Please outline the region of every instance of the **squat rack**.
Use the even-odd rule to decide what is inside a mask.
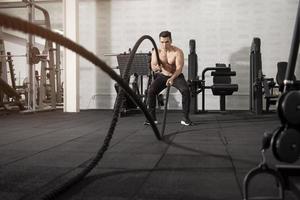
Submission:
[[[28,76],[27,93],[27,99],[26,103],[27,111],[36,111],[48,109],[50,107],[50,109],[55,109],[57,105],[63,103],[63,88],[61,79],[60,56],[60,47],[57,43],[54,49],[53,41],[45,40],[45,45],[39,45],[36,43],[34,35],[28,33],[27,39],[20,38],[11,34],[7,34],[1,31],[0,39],[7,39],[15,43],[26,45],[26,53],[28,70],[27,71]],[[44,26],[51,31],[50,17],[47,10],[41,7],[36,4],[38,2],[45,2],[47,1],[21,0],[23,1],[7,2],[0,2],[0,9],[19,8],[27,8],[28,21],[35,24]],[[39,60],[41,62],[40,75],[37,81],[36,70],[36,64],[38,63],[31,62],[31,60],[33,49],[37,49],[36,45],[42,50],[42,54],[38,54]],[[44,19],[42,20],[37,20],[35,17],[35,13],[36,9],[42,12]],[[45,108],[45,104],[50,106]],[[47,75],[49,79],[47,84]],[[47,88],[49,93],[47,96]]]

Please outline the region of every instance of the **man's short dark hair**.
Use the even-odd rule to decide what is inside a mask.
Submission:
[[[168,37],[172,40],[171,33],[172,32],[166,31],[162,31],[159,35],[159,37],[165,37],[163,38]]]

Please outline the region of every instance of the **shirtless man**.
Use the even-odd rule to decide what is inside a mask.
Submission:
[[[158,50],[160,59],[162,64],[158,66],[158,62],[156,56],[155,51],[152,52],[151,63],[151,67],[154,72],[156,72],[156,77],[152,83],[148,91],[148,99],[149,111],[154,120],[155,124],[157,121],[155,112],[156,104],[156,98],[159,93],[169,85],[171,85],[178,89],[182,95],[182,101],[183,117],[180,124],[188,126],[193,124],[189,118],[190,98],[190,92],[186,81],[182,72],[184,64],[184,56],[183,51],[179,48],[172,45],[172,41],[171,32],[167,31],[164,31],[159,34],[159,37],[161,48]],[[146,120],[145,124],[150,124]]]

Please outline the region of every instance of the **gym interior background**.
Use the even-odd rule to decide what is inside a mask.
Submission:
[[[82,45],[105,61],[119,74],[117,55],[128,51],[141,36],[146,34],[152,36],[158,42],[158,32],[166,29],[172,32],[174,44],[184,49],[185,59],[184,75],[190,74],[188,67],[188,58],[191,38],[196,41],[196,51],[198,55],[198,77],[206,67],[215,67],[216,63],[230,65],[232,70],[216,67],[214,76],[220,78],[235,75],[231,80],[239,86],[230,88],[233,84],[224,84],[227,88],[239,91],[226,97],[226,110],[219,111],[219,99],[207,89],[205,105],[208,112],[192,113],[193,126],[182,126],[179,122],[180,112],[164,112],[158,112],[159,125],[144,126],[145,116],[139,113],[123,117],[116,111],[112,114],[111,108],[120,102],[115,103],[116,95],[115,81],[89,62],[80,57],[79,68],[80,80],[63,85],[80,86],[80,113],[64,112],[60,109],[43,110],[43,105],[58,96],[58,85],[56,95],[50,94],[48,84],[51,80],[51,69],[46,64],[53,67],[59,65],[58,57],[66,65],[61,76],[56,69],[56,77],[68,77],[67,68],[76,67],[67,65],[68,55],[61,53],[57,44],[44,53],[36,53],[34,48],[26,48],[23,34],[0,27],[1,65],[8,63],[10,68],[15,67],[10,73],[15,75],[18,86],[26,77],[28,65],[37,59],[49,73],[30,77],[36,84],[27,84],[37,88],[38,94],[33,93],[34,98],[44,112],[29,112],[23,111],[15,91],[3,80],[2,71],[0,82],[1,111],[0,120],[0,199],[48,199],[97,199],[168,200],[197,199],[217,200],[248,199],[250,192],[255,193],[261,199],[266,196],[279,196],[270,199],[281,199],[292,200],[299,199],[299,157],[300,153],[299,124],[299,94],[300,82],[288,77],[285,89],[293,89],[280,97],[277,113],[261,109],[259,100],[262,95],[267,96],[267,90],[261,86],[267,79],[263,79],[260,70],[260,53],[250,56],[250,50],[253,38],[261,38],[262,72],[266,78],[275,78],[277,71],[277,62],[289,60],[293,30],[299,30],[300,17],[300,8],[296,0],[277,1],[215,0],[188,1],[128,0],[78,0],[78,43]],[[67,2],[75,3],[71,0],[37,0],[34,2],[49,11],[52,30],[62,33],[68,29],[63,16],[70,7],[62,7]],[[0,24],[9,28],[18,21],[3,14],[13,15],[27,20],[32,12],[25,8],[4,8],[2,3],[14,1],[4,0],[0,2]],[[181,95],[172,88],[169,103],[169,109],[181,110]],[[149,43],[143,43],[139,51],[147,54],[153,46]],[[14,55],[12,64],[9,56],[3,55],[3,47]],[[21,112],[16,112],[5,105],[18,105]],[[212,83],[213,73],[205,78],[207,86]],[[30,7],[34,1],[24,0],[18,2]],[[55,64],[51,63],[52,51],[57,51]],[[249,100],[254,102],[254,112],[249,112]],[[35,23],[42,24],[41,15],[37,14]],[[300,76],[299,61],[296,65],[296,76]],[[255,83],[250,83],[252,75],[259,77]],[[299,41],[299,35],[294,33],[294,41]],[[42,39],[35,37],[37,43],[43,43]],[[64,90],[76,89],[76,87],[65,87]],[[34,104],[29,100],[28,110]],[[196,85],[189,79],[191,88]],[[50,90],[55,85],[52,80]],[[71,98],[64,94],[63,99]],[[62,36],[56,35],[55,41]],[[299,52],[292,48],[294,54]],[[255,92],[248,91],[253,87]],[[298,16],[294,27],[297,11]]]
[[[180,0],[173,1],[169,0],[164,1],[156,0],[79,0],[79,31],[79,43],[94,53],[114,68],[118,65],[116,57],[112,56],[105,56],[105,54],[118,54],[126,51],[133,46],[136,40],[143,35],[147,34],[151,36],[158,42],[158,32],[166,29],[172,31],[174,44],[183,49],[185,56],[184,74],[187,78],[187,62],[189,51],[189,39],[196,39],[196,51],[198,55],[198,73],[201,77],[201,71],[206,67],[214,67],[216,63],[231,64],[232,70],[236,72],[236,76],[231,80],[239,85],[239,90],[232,95],[227,97],[226,109],[233,110],[249,110],[249,57],[251,44],[253,37],[259,37],[261,41],[262,65],[263,73],[268,77],[275,77],[277,72],[276,63],[282,61],[287,61],[290,47],[298,0],[254,0],[250,1],[244,0],[192,0],[188,1]],[[84,59],[80,58],[80,109],[112,109],[116,96],[114,82],[100,70]],[[61,0],[39,2],[39,4],[49,12],[53,30],[63,31],[63,5]],[[24,79],[26,75],[26,58],[15,58],[14,62],[17,73],[17,78]],[[181,94],[172,88],[169,101],[171,109],[181,109]],[[208,91],[206,95],[206,108],[211,110],[218,109],[219,100]],[[26,51],[25,47],[5,41],[5,48],[15,54],[22,54]],[[27,19],[27,9],[2,9],[1,12]],[[150,43],[144,43],[139,50],[143,52],[149,52],[152,48]],[[296,66],[296,76],[300,78],[300,73]],[[208,83],[213,79],[207,78]],[[200,105],[200,97],[197,104]]]

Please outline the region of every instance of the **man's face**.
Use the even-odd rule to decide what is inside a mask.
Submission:
[[[160,39],[161,49],[166,50],[168,50],[170,48],[172,40],[171,42],[171,39],[168,37],[160,37]]]

